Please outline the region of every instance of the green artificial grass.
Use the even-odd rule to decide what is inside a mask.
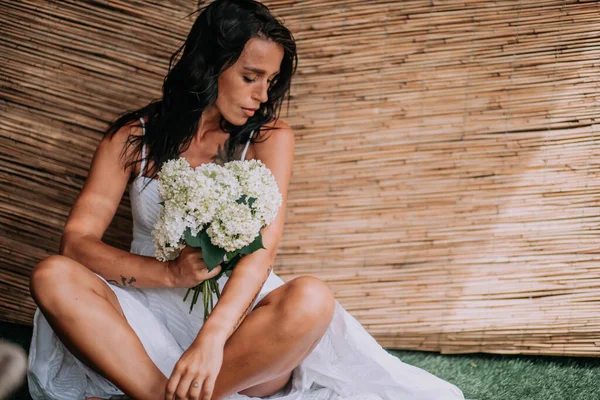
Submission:
[[[467,399],[478,400],[600,400],[600,360],[593,358],[534,356],[493,355],[480,353],[464,355],[444,355],[426,352],[389,350],[390,353],[398,357],[404,362],[426,370],[437,376],[450,382],[461,388]],[[0,337],[19,344],[28,351],[32,331],[30,327],[0,322]],[[27,390],[25,385],[11,398],[15,400],[30,400]]]
[[[408,351],[389,351],[404,362],[424,369],[441,378],[453,383],[461,389],[467,399],[486,400],[600,400],[600,361],[594,358],[541,356],[497,355],[480,353],[464,355],[442,355],[435,353]]]

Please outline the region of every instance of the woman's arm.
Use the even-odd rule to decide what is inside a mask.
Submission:
[[[138,255],[107,245],[95,236],[83,234],[71,234],[65,241],[61,254],[77,261],[104,278],[110,283],[123,287],[171,287],[175,286],[174,278],[171,273],[168,262],[161,262],[152,257]]]
[[[102,242],[102,236],[113,218],[125,190],[132,171],[132,167],[124,168],[132,154],[131,146],[122,157],[129,134],[140,134],[141,128],[126,124],[112,138],[104,137],[97,146],[86,181],[71,210],[66,223],[60,245],[60,254],[75,260],[112,283],[122,286],[151,287],[165,287],[175,285],[168,262],[161,262],[152,257],[136,255],[113,247]]]
[[[275,219],[266,227],[262,230],[263,244],[265,248],[242,257],[234,269],[224,288],[219,300],[202,328],[201,333],[220,338],[224,343],[238,327],[249,312],[269,274],[273,268],[273,264],[282,233],[286,214],[286,208],[287,192],[292,170],[294,147],[294,135],[290,127],[280,120],[276,128],[268,132],[268,137],[263,142],[254,144],[255,158],[261,160],[273,173],[282,196],[282,204]]]

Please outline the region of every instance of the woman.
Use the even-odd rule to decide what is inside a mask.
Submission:
[[[461,390],[425,371],[405,364],[387,353],[334,299],[325,282],[305,275],[285,283],[271,270],[284,225],[286,196],[293,162],[294,136],[289,126],[276,118],[298,62],[292,34],[259,3],[251,0],[217,0],[204,9],[193,25],[184,45],[173,56],[161,99],[140,110],[124,115],[110,128],[96,150],[88,176],[65,225],[59,254],[38,263],[31,276],[31,294],[38,305],[30,354],[29,385],[34,399],[109,398],[122,395],[137,399],[244,399],[274,395],[284,400],[337,399],[463,399]],[[184,156],[193,167],[208,162],[222,163],[234,159],[261,159],[274,174],[284,200],[276,219],[262,231],[265,248],[242,258],[231,276],[218,280],[223,293],[207,321],[203,323],[203,307],[196,307],[190,315],[182,297],[185,290],[219,273],[220,267],[208,273],[200,251],[187,246],[176,260],[166,263],[153,258],[152,230],[159,210],[156,174],[164,160]],[[129,253],[104,244],[101,239],[114,214],[129,181],[135,235]]]

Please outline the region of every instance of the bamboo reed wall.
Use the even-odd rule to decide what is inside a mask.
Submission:
[[[475,352],[597,356],[600,352],[599,182],[600,86],[600,3],[596,1],[445,1],[274,0],[266,2],[296,35],[301,63],[293,85],[291,106],[281,116],[296,129],[297,143],[286,227],[275,270],[285,279],[309,273],[326,279],[338,299],[385,347],[458,353]],[[192,22],[193,2],[79,1],[0,1],[0,72],[1,76],[0,241],[0,319],[30,324],[34,307],[27,290],[28,275],[37,261],[56,252],[67,213],[83,183],[95,147],[108,123],[120,112],[141,106],[158,96],[170,54],[182,42]],[[121,248],[128,248],[131,227],[129,201],[126,195],[104,240]]]

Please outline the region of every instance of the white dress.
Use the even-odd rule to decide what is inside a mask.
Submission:
[[[381,347],[371,335],[336,301],[333,319],[323,338],[311,353],[293,372],[291,386],[270,397],[282,400],[464,400],[463,394],[457,387],[424,370],[404,363]],[[186,289],[158,288],[124,288],[106,283],[116,294],[128,322],[137,334],[150,357],[162,372],[169,377],[178,359],[194,340],[203,323],[203,307],[197,305],[189,315],[189,297],[185,304],[182,299]],[[38,307],[35,313],[33,334],[28,361],[28,386],[33,399],[79,400],[93,396],[105,398],[122,394],[118,388],[76,359],[59,340]],[[140,175],[131,182],[130,195],[133,220],[133,239],[130,252],[153,257],[152,229],[157,219],[160,205],[156,181]],[[271,291],[285,282],[272,272],[262,288],[255,304]],[[238,393],[225,398],[229,400],[247,400],[252,398]],[[224,276],[218,281],[222,289],[228,278]],[[241,159],[244,159],[249,144],[247,142]],[[142,191],[148,180],[150,184]]]

